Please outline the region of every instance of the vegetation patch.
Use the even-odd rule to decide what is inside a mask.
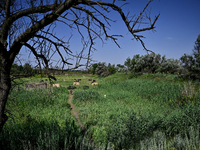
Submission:
[[[93,90],[88,90],[86,91],[76,91],[74,94],[74,100],[79,101],[90,101],[97,100],[101,100],[100,97],[99,93]]]

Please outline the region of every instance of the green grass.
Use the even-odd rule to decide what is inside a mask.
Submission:
[[[83,91],[78,89],[74,94],[74,98],[73,102],[78,108],[80,117],[83,123],[89,130],[96,142],[106,145],[110,139],[115,145],[119,144],[120,140],[114,140],[110,137],[116,136],[114,138],[122,136],[122,138],[127,138],[122,134],[127,134],[125,130],[131,130],[132,128],[126,126],[129,121],[131,117],[130,114],[134,111],[136,119],[136,123],[143,127],[143,121],[138,121],[138,118],[141,118],[150,124],[141,129],[147,132],[151,124],[152,131],[158,129],[162,130],[166,133],[168,137],[172,137],[185,129],[191,125],[196,125],[199,121],[200,114],[196,113],[199,109],[192,104],[188,104],[189,107],[182,110],[183,106],[176,103],[181,96],[181,90],[183,90],[183,86],[173,81],[173,75],[162,75],[162,79],[158,79],[161,75],[155,77],[152,75],[145,75],[135,78],[128,80],[127,79],[129,75],[125,75],[121,78],[122,74],[116,74],[101,80],[99,86],[93,87],[87,91]],[[116,132],[124,132],[120,135],[114,136],[113,130],[116,134]],[[147,134],[149,135],[144,134],[144,136],[148,136],[153,134],[153,132]],[[89,98],[94,95],[98,96],[95,98]],[[186,117],[187,115],[194,120],[192,120]],[[116,128],[112,127],[116,124]],[[77,98],[80,96],[81,94],[81,98]],[[126,140],[120,142],[126,142]],[[106,98],[103,96],[106,95]],[[154,120],[153,122],[150,120]]]
[[[7,149],[83,149],[89,149],[87,140],[81,131],[76,120],[71,114],[71,108],[67,101],[69,94],[67,87],[73,85],[74,79],[82,79],[74,92],[73,102],[77,108],[81,120],[84,125],[92,136],[97,145],[103,149],[107,146],[110,149],[135,149],[139,148],[150,149],[159,149],[157,142],[161,141],[167,144],[164,149],[178,149],[177,145],[178,141],[190,139],[190,126],[196,127],[200,123],[199,90],[199,84],[194,82],[196,93],[193,90],[193,97],[191,98],[187,95],[182,95],[193,88],[184,88],[184,82],[177,75],[163,74],[145,74],[140,76],[129,73],[117,73],[105,78],[101,78],[95,75],[73,74],[68,74],[68,76],[57,75],[57,82],[62,86],[59,88],[53,88],[29,90],[24,89],[25,83],[32,82],[39,82],[48,78],[37,77],[25,78],[20,80],[16,80],[17,84],[21,82],[20,89],[16,88],[10,94],[6,108],[6,111],[10,118],[6,123],[3,132],[0,136],[0,147],[4,146]],[[98,86],[91,86],[91,82],[88,79],[96,80],[99,84]],[[187,145],[198,146],[198,138],[196,143],[189,144]],[[195,136],[198,131],[198,126],[196,129]],[[159,136],[166,137],[158,139]],[[89,85],[89,89],[84,87]],[[191,85],[185,84],[186,87]],[[185,131],[188,136],[185,136]],[[181,134],[181,138],[178,137]]]
[[[3,130],[2,134],[0,136],[0,146],[7,150],[12,149],[42,149],[78,149],[81,145],[84,136],[81,132],[81,130],[73,120],[74,119],[71,115],[71,109],[68,103],[68,93],[69,95],[68,88],[62,87],[60,88],[42,89],[38,89],[26,90],[22,89],[19,91],[16,90],[12,91],[9,97],[6,109],[7,112],[9,112],[9,119],[6,123]]]

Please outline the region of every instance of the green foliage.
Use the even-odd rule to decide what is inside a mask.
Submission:
[[[124,67],[118,67],[117,65],[116,70],[117,72],[126,73],[128,72],[128,68]]]
[[[112,65],[109,63],[107,67],[105,62],[100,63],[102,62],[99,62],[97,65],[96,69],[95,70],[95,74],[99,75],[101,77],[106,77],[115,73],[116,73],[117,70],[114,65]]]
[[[190,55],[184,54],[180,59],[183,66],[187,71],[182,74],[183,77],[188,78],[194,80],[198,79],[199,81],[200,79],[200,75],[199,77],[200,71],[200,34],[195,42],[194,50],[193,51],[193,55]]]
[[[100,61],[98,64],[98,66],[95,70],[95,74],[99,75],[101,77],[105,77],[109,75],[108,68],[106,65],[106,63],[104,62],[101,63]]]
[[[98,64],[96,63],[92,65],[92,69],[91,72],[94,76],[95,72],[95,71],[98,66]]]
[[[83,143],[83,134],[80,128],[74,122],[72,117],[70,113],[71,109],[70,105],[67,102],[69,93],[67,88],[63,87],[58,88],[45,89],[19,90],[13,90],[9,96],[6,111],[10,119],[6,123],[0,136],[0,145],[1,149],[10,150],[17,149],[15,150],[30,149],[44,150],[47,149],[64,149],[62,150],[80,149],[80,147],[84,147]]]
[[[199,126],[199,125],[194,127],[193,126],[189,127],[189,131],[184,134],[185,135],[177,134],[173,139],[169,140],[171,141],[167,140],[165,133],[164,133],[160,131],[155,131],[152,137],[150,138],[148,138],[140,142],[140,147],[137,149],[144,150],[180,150],[192,150],[199,149],[200,147]]]
[[[119,64],[115,65],[120,68],[124,68],[124,65]]]
[[[196,53],[198,54],[194,54],[194,56],[189,55],[185,54],[180,58],[182,64],[185,69],[187,69],[187,73],[186,71],[183,75],[182,73],[182,76],[193,80],[199,79],[200,81],[200,75],[199,77],[200,69],[200,53]]]
[[[168,138],[171,138],[177,135],[177,134],[184,135],[185,131],[187,134],[191,126],[197,126],[200,120],[199,106],[189,105],[184,109],[183,109],[175,111],[170,114],[163,117],[157,116],[159,115],[153,116],[155,115],[150,114],[147,116],[138,115],[134,112],[131,113],[129,117],[124,119],[124,118],[120,117],[123,119],[121,121],[117,121],[113,126],[112,132],[110,134],[110,142],[111,142],[115,145],[115,149],[129,149],[134,147],[135,149],[140,143],[140,141],[144,140],[152,136],[154,131],[159,130],[163,132]]]
[[[157,54],[152,53],[150,54],[149,54],[142,56],[135,62],[134,69],[137,72],[143,72],[150,73],[154,73],[156,69],[158,69],[161,62],[162,61],[160,57],[162,56],[159,54],[155,55]]]
[[[74,94],[74,100],[79,101],[95,101],[93,100],[97,101],[95,100],[101,100],[100,97],[99,93],[91,89],[92,90],[82,91],[75,91]]]
[[[121,82],[117,84],[116,88],[127,91],[131,92],[132,90],[136,94],[151,101],[158,102],[169,102],[169,100],[175,101],[180,95],[179,85],[177,84],[171,84],[165,81],[161,82],[152,81],[147,79],[142,79],[144,80],[139,80],[127,81]]]
[[[135,72],[130,74],[129,75],[128,79],[136,78],[142,74],[138,73]]]
[[[37,74],[37,70],[33,69],[31,65],[29,63],[25,63],[24,66],[16,64],[13,64],[11,70],[11,75],[17,76],[15,75],[17,75],[32,76],[36,74]]]
[[[56,150],[58,149],[63,150],[80,149],[81,145],[81,143],[83,139],[80,128],[79,128],[75,125],[73,121],[67,120],[66,119],[65,127],[61,129],[57,122],[37,121],[33,118],[31,116],[27,116],[25,122],[19,124],[9,125],[5,125],[5,126],[0,136],[0,144],[1,150],[14,150],[14,149],[18,150],[29,149],[46,150],[50,149],[52,150]]]
[[[191,88],[184,89],[184,84],[179,85],[178,83],[174,82],[176,75],[164,74],[145,74],[129,80],[125,80],[118,77],[124,75],[117,73],[113,75],[102,79],[101,84],[91,89],[99,93],[99,98],[106,94],[106,98],[102,98],[102,100],[94,101],[87,100],[87,102],[74,99],[74,105],[78,106],[80,118],[89,131],[96,143],[100,143],[104,148],[108,145],[113,145],[113,149],[132,149],[141,147],[140,142],[153,136],[154,132],[158,130],[166,135],[166,140],[171,139],[178,134],[182,134],[188,131],[190,126],[197,126],[200,117],[198,93],[196,96],[196,103],[188,103],[185,105],[180,105],[177,101],[179,98],[184,96],[182,91],[190,91]],[[126,79],[130,76],[130,74],[126,74]],[[190,96],[188,94],[184,94]]]
[[[135,54],[131,60],[129,56],[124,63],[125,66],[127,66],[128,70],[131,71],[134,69],[137,62],[140,58],[140,56],[138,53],[136,56]],[[142,56],[141,55],[141,57],[142,57]]]
[[[179,60],[170,59],[166,59],[165,56],[165,54],[161,59],[161,55],[160,54],[156,54],[152,53],[151,54],[147,54],[143,56],[136,55],[131,58],[133,59],[127,58],[124,64],[127,66],[130,71],[146,73],[153,73],[158,72],[163,73],[180,74],[184,72],[185,71],[183,67],[180,64]]]
[[[194,48],[193,52],[195,52],[192,54],[196,54],[200,53],[200,34],[199,34],[197,39],[196,39]]]
[[[180,65],[180,61],[176,59],[175,60],[173,59],[167,59],[166,61],[162,62],[160,66],[156,71],[157,72],[164,73],[177,74],[181,74],[185,72],[187,70],[183,70],[185,69]]]
[[[113,66],[109,66],[111,67],[108,67],[109,74],[111,74],[111,75],[117,72],[116,71],[117,69]]]
[[[82,78],[81,83],[84,83],[75,90],[73,102],[77,109],[81,121],[92,137],[99,149],[158,149],[162,147],[180,149],[181,145],[187,148],[192,145],[197,147],[200,140],[192,141],[197,134],[190,136],[190,126],[195,126],[199,124],[200,120],[200,102],[199,85],[197,81],[195,86],[192,82],[187,83],[177,82],[178,75],[164,74],[144,74],[140,76],[135,73],[137,77],[132,77],[133,73],[116,73],[103,79],[96,76],[89,77],[93,79],[98,80],[99,86],[90,86],[88,90],[83,91],[86,83]],[[4,136],[0,135],[0,141],[2,145],[8,143],[5,147],[8,149],[14,149],[13,146],[22,149],[64,149],[63,143],[70,145],[65,149],[79,149],[84,147],[83,140],[83,136],[78,127],[73,122],[70,114],[71,108],[67,101],[69,92],[66,86],[60,88],[44,89],[12,91],[7,106],[7,114],[12,116],[9,112],[12,110],[15,120],[9,119],[4,130]],[[70,127],[65,123],[67,122]]]
[[[110,141],[115,145],[115,149],[129,149],[137,146],[141,140],[145,140],[144,139],[153,135],[153,131],[157,129],[158,127],[162,122],[160,118],[153,117],[150,113],[150,115],[146,117],[142,117],[141,115],[137,116],[137,114],[133,111],[132,111],[127,119],[123,119],[122,122],[123,123],[115,123],[113,127],[113,130],[110,136]]]
[[[18,66],[17,64],[13,64],[11,70],[11,74],[20,74],[23,70],[23,66],[22,65]]]

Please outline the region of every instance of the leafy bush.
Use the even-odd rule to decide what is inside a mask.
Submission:
[[[177,74],[181,74],[187,71],[180,65],[180,61],[176,59],[175,60],[173,59],[168,59],[164,61],[160,64],[160,67],[155,71],[157,72],[164,73]]]
[[[200,81],[200,74],[199,76],[200,72],[200,35],[198,35],[198,37],[196,41],[195,40],[195,45],[193,50],[193,54],[191,55],[184,54],[180,59],[182,64],[185,69],[187,69],[187,73],[186,71],[182,76],[193,80],[199,79]]]
[[[159,54],[155,55],[157,54],[152,53],[151,54],[147,54],[143,56],[140,57],[136,62],[134,66],[134,70],[135,72],[139,72],[154,73],[156,69],[158,69],[160,65],[160,64],[164,59],[165,57],[162,58],[162,61],[160,57],[162,56]]]
[[[110,66],[109,68],[108,66],[109,75],[111,75],[117,72],[115,71],[117,70],[114,66]]]
[[[124,67],[116,67],[116,70],[117,72],[126,73],[128,72],[128,68]]]
[[[161,55],[160,54],[156,54],[152,53],[151,54],[147,54],[143,56],[135,55],[132,59],[128,58],[127,59],[124,64],[127,66],[130,71],[146,73],[153,73],[157,72],[166,73],[170,73],[174,74],[177,73],[181,74],[185,72],[184,68],[181,66],[179,60],[170,59],[166,59],[165,54],[161,59]]]
[[[98,64],[96,63],[92,65],[92,69],[91,72],[94,76],[95,72],[95,71],[98,66]]]
[[[185,69],[188,69],[186,70],[188,71],[183,74],[181,74],[182,76],[193,80],[200,79],[199,72],[200,74],[200,53],[196,53],[198,54],[194,54],[193,56],[185,54],[180,58],[182,64]]]
[[[95,70],[95,74],[96,74],[102,77],[105,77],[109,75],[107,66],[106,65],[104,61],[103,63],[99,62],[97,68]]]

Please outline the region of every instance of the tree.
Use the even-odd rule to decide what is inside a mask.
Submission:
[[[117,70],[115,67],[115,64],[111,65],[109,62],[108,67],[109,76],[110,75],[115,74]]]
[[[100,62],[97,64],[97,68],[95,70],[95,74],[99,75],[101,77],[105,77],[109,75],[108,72],[108,67],[107,67],[105,62]]]
[[[96,63],[94,64],[92,64],[92,68],[91,72],[94,76],[95,72],[95,71],[98,66],[98,64]]]
[[[114,0],[111,2],[100,0],[25,0],[27,1],[19,0],[1,0],[0,3],[0,134],[3,127],[8,118],[4,112],[7,100],[11,87],[10,73],[12,65],[22,48],[25,47],[35,56],[39,66],[43,65],[47,70],[55,53],[59,55],[62,63],[62,69],[67,65],[73,65],[70,62],[71,59],[76,59],[75,67],[70,69],[77,68],[81,66],[88,66],[92,60],[91,53],[95,50],[94,45],[95,44],[94,40],[98,38],[103,42],[103,35],[106,39],[110,39],[114,41],[118,47],[120,47],[117,41],[117,37],[121,37],[121,35],[109,35],[107,31],[111,22],[114,22],[107,14],[112,11],[118,13],[128,30],[136,40],[140,41],[143,47],[148,52],[149,50],[145,46],[141,35],[137,34],[147,30],[154,30],[156,22],[160,14],[154,17],[156,18],[151,20],[151,15],[146,12],[148,6],[154,0],[149,0],[143,10],[137,15],[130,16],[130,11],[126,15],[123,11],[122,7],[117,6],[122,2]],[[68,41],[63,40],[61,37],[57,37],[53,29],[57,26],[57,23],[63,23],[68,28],[76,30],[80,35],[83,47],[79,54],[74,54],[70,48],[69,50],[69,45],[70,35]],[[80,64],[81,59],[86,59],[86,64]],[[150,24],[146,24],[148,20]],[[82,34],[87,33],[87,36]],[[139,25],[143,24],[142,27]],[[82,31],[83,29],[87,32]]]
[[[181,63],[183,66],[187,71],[183,76],[185,76],[187,78],[195,80],[196,79],[200,80],[200,75],[199,77],[200,69],[200,35],[198,35],[198,37],[196,41],[195,40],[195,45],[193,50],[193,54],[191,55],[184,54],[180,59]]]
[[[135,54],[131,60],[129,56],[124,63],[125,66],[127,66],[129,71],[133,71],[135,65],[138,60],[139,60],[140,56],[138,53],[136,56]],[[141,55],[141,57],[142,57],[142,56]]]
[[[24,74],[28,74],[32,75],[33,71],[33,69],[29,63],[25,63],[23,67],[23,70]]]
[[[124,68],[124,65],[118,64],[117,63],[116,67],[123,68]]]
[[[193,54],[197,54],[200,53],[200,35],[199,33],[197,40],[195,42],[194,51],[193,49]]]

